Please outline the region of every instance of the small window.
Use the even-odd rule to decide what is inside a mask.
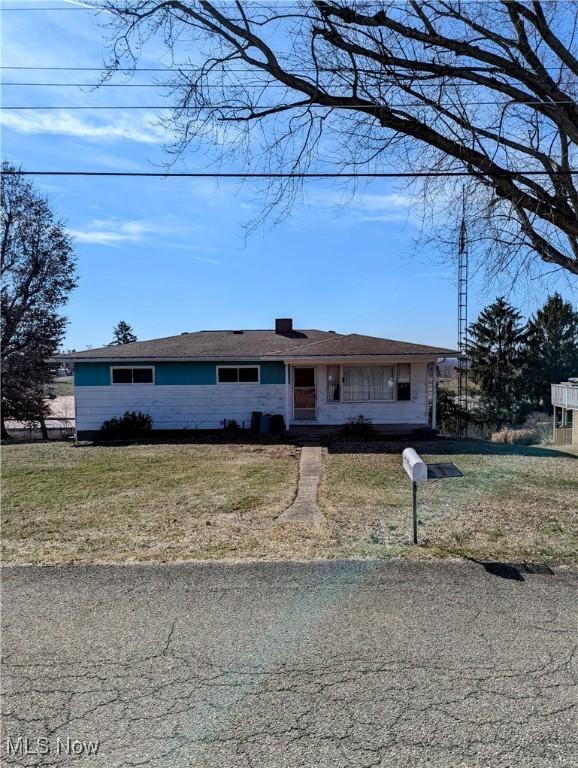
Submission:
[[[153,367],[126,367],[112,367],[112,384],[151,384],[154,382]]]
[[[153,383],[153,372],[151,368],[132,368],[133,376],[133,383]]]
[[[239,379],[238,378],[238,368],[218,368],[218,379],[219,383],[237,383]]]
[[[217,379],[218,383],[259,383],[259,366],[225,366],[217,368]]]
[[[294,386],[300,388],[304,387],[307,388],[311,388],[315,387],[315,370],[313,367],[301,368],[294,368]]]
[[[258,368],[254,367],[250,368],[239,368],[239,382],[246,383],[258,383],[259,379],[259,373]]]
[[[410,364],[397,364],[397,401],[407,401],[411,400],[411,368]]]
[[[327,401],[335,402],[340,400],[340,366],[331,365],[327,367]]]
[[[112,368],[112,382],[115,384],[128,383],[132,383],[132,368]]]

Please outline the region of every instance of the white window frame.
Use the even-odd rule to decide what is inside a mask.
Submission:
[[[260,378],[261,368],[259,364],[251,364],[247,365],[216,365],[216,385],[253,385],[261,383],[261,376]],[[257,368],[257,381],[251,382],[243,382],[239,381],[233,382],[223,382],[219,381],[219,371],[222,369],[248,369]]]
[[[343,365],[339,365],[339,375],[340,383],[338,400],[330,400],[327,396],[327,366],[336,364],[325,364],[325,400],[327,404],[346,403],[384,403],[411,402],[413,393],[413,365],[411,362],[407,363],[396,363],[390,363],[394,370],[394,385],[393,387],[394,397],[390,399],[360,400],[347,400],[343,399],[343,369],[347,367],[375,367],[370,365],[360,366],[360,364]],[[398,400],[397,395],[397,387],[398,365],[407,365],[410,367],[410,374],[409,378],[410,390],[410,400]],[[378,368],[388,364],[375,364]]]
[[[155,384],[156,373],[155,366],[141,365],[130,365],[122,366],[118,365],[116,366],[110,365],[110,382],[112,386],[149,386]],[[136,368],[139,369],[146,369],[152,371],[152,382],[113,382],[113,370],[125,370],[129,369],[132,370]]]
[[[395,363],[395,398],[396,402],[412,402],[413,392],[413,366],[411,362],[407,363]],[[398,400],[398,365],[409,365],[409,382],[404,383],[409,383],[410,389],[410,395],[409,399],[405,400]]]

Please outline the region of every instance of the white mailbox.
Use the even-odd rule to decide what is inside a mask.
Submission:
[[[452,477],[463,477],[461,471],[452,463],[448,463],[426,464],[419,456],[414,448],[405,448],[402,453],[402,458],[403,466],[411,481],[412,487],[412,507],[413,529],[413,540],[414,544],[418,544],[417,492],[417,483],[424,481],[442,479]]]
[[[411,481],[416,482],[427,481],[428,477],[428,470],[427,465],[419,456],[413,447],[404,449],[402,454],[403,466]]]

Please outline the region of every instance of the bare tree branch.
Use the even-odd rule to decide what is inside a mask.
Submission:
[[[238,163],[241,155],[250,168],[302,171],[319,166],[335,170],[401,168],[410,172],[464,170],[471,172],[469,215],[490,270],[529,267],[540,259],[578,275],[578,60],[574,43],[578,6],[569,4],[508,0],[463,3],[458,0],[412,0],[405,4],[384,0],[295,0],[295,8],[202,0],[102,0],[101,4],[114,14],[110,75],[125,59],[134,63],[149,39],[160,37],[182,72],[174,96],[174,111],[167,123],[177,137],[174,154],[187,153],[192,143],[214,139],[222,157]],[[294,181],[283,180],[270,187],[263,209],[287,212],[295,199]],[[424,198],[431,211],[439,211],[440,188],[423,184]],[[447,182],[446,199],[457,190]],[[197,75],[185,72],[196,67]]]

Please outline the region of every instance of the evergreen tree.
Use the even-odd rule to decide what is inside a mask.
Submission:
[[[522,412],[521,389],[521,371],[523,347],[526,339],[526,328],[521,324],[521,314],[505,301],[504,297],[500,297],[481,312],[476,322],[469,327],[469,352],[471,380],[477,387],[477,402],[472,410],[479,419],[496,424],[499,429],[505,424],[518,422]]]
[[[566,380],[570,377],[578,375],[578,312],[574,311],[571,303],[563,300],[560,294],[556,293],[549,297],[543,307],[528,321],[528,338],[524,356],[524,385],[528,399],[536,408],[551,409],[551,384]]]
[[[110,345],[119,345],[136,342],[137,341],[137,337],[133,331],[132,327],[125,321],[121,320],[113,330],[113,340]]]
[[[46,360],[46,356],[53,353],[52,345],[46,350],[39,344],[23,353],[14,353],[5,359],[5,366],[7,373],[3,375],[2,390],[2,419],[10,419],[24,423],[31,422],[39,422],[43,438],[48,440],[48,433],[45,419],[50,415],[50,409],[48,401],[52,396],[47,385],[53,380],[53,371],[51,366]],[[3,440],[9,436],[4,429]]]

